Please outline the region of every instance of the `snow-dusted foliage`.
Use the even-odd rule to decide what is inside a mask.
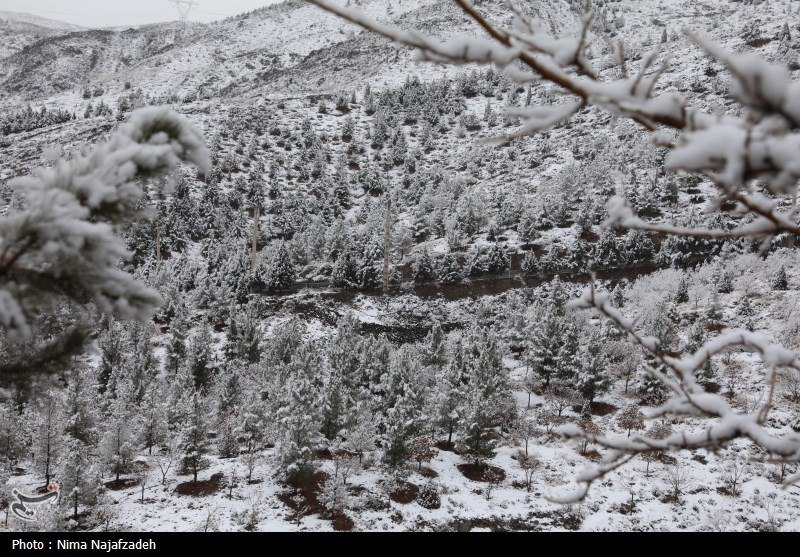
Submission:
[[[65,296],[81,301],[92,300],[100,310],[123,318],[144,320],[150,317],[162,300],[158,293],[117,268],[117,261],[129,255],[123,240],[115,235],[113,226],[132,219],[144,192],[135,180],[159,175],[174,169],[182,162],[193,164],[202,172],[210,168],[210,158],[201,133],[183,117],[166,108],[140,109],[105,143],[68,161],[58,160],[52,168],[40,169],[33,175],[13,180],[9,183],[24,195],[23,207],[9,211],[0,221],[0,273],[2,284],[0,291],[0,322],[9,341],[22,342],[32,339],[31,317],[52,303],[54,298]]]
[[[658,47],[645,55],[637,75],[629,75],[623,44],[616,43],[620,79],[601,79],[586,56],[588,33],[594,22],[594,13],[587,2],[580,32],[576,37],[554,37],[512,3],[508,5],[514,16],[511,27],[500,27],[487,20],[469,0],[454,1],[488,36],[459,37],[445,43],[416,31],[406,31],[379,23],[356,10],[322,0],[308,1],[393,41],[416,48],[419,60],[451,64],[481,63],[494,65],[519,84],[548,81],[573,98],[556,106],[513,108],[508,113],[522,119],[520,130],[497,139],[502,142],[543,130],[571,119],[588,106],[597,106],[630,119],[653,133],[653,142],[668,149],[665,165],[668,169],[689,171],[710,178],[724,197],[735,203],[738,209],[756,218],[729,231],[649,223],[637,216],[624,197],[610,197],[605,226],[625,227],[680,236],[728,237],[769,237],[784,232],[800,234],[793,210],[778,210],[776,201],[753,187],[759,181],[770,194],[796,196],[800,167],[797,162],[800,154],[800,82],[792,82],[786,67],[770,63],[753,54],[734,55],[687,29],[684,33],[712,59],[723,65],[732,77],[731,94],[742,110],[741,117],[711,115],[691,107],[688,100],[675,92],[657,93],[657,85],[672,59],[667,55],[652,72],[659,54]],[[665,335],[646,336],[636,332],[636,323],[609,304],[610,295],[596,292],[592,285],[570,307],[597,310],[630,336],[654,361],[646,369],[655,382],[673,393],[651,416],[693,414],[720,420],[693,436],[681,431],[658,441],[641,434],[619,440],[606,438],[594,427],[571,424],[558,429],[564,436],[577,437],[614,449],[601,465],[590,467],[576,478],[585,485],[573,496],[557,499],[570,503],[584,498],[591,483],[645,451],[720,447],[743,436],[775,458],[800,461],[800,438],[793,432],[775,437],[763,428],[773,404],[779,369],[800,369],[800,361],[792,351],[772,343],[765,335],[744,330],[727,330],[683,358],[671,356]],[[721,395],[709,393],[698,382],[698,373],[712,356],[734,345],[760,353],[765,369],[766,398],[757,407],[744,412],[734,411]],[[551,326],[539,328],[541,340],[535,345],[533,367],[545,373],[545,387],[550,381],[549,367],[556,362],[555,347],[562,345]],[[576,385],[590,402],[600,385],[595,378],[597,350],[589,342],[591,358],[584,366]],[[717,281],[720,293],[731,292],[730,276],[724,275]],[[546,343],[555,345],[549,355]]]

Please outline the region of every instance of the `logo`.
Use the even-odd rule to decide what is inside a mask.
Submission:
[[[50,484],[47,488],[48,492],[42,495],[32,496],[21,493],[17,489],[13,489],[12,494],[17,501],[11,504],[10,508],[13,514],[22,520],[31,521],[35,520],[36,512],[36,507],[48,501],[53,505],[57,503],[60,497],[59,485],[55,484]]]

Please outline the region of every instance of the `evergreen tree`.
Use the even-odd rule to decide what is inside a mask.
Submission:
[[[495,242],[490,248],[485,256],[484,269],[490,274],[500,274],[508,270],[509,266],[509,260],[504,250]]]
[[[187,400],[187,406],[185,412],[185,421],[182,428],[180,446],[183,468],[192,475],[194,484],[196,484],[199,471],[204,469],[209,465],[206,456],[209,450],[208,434],[209,426],[208,408],[200,394],[195,390]]]
[[[611,301],[614,306],[618,308],[622,308],[625,304],[625,300],[624,291],[625,288],[622,282],[617,282],[612,291],[611,296]]]
[[[94,504],[97,500],[100,484],[100,471],[91,447],[79,439],[68,435],[65,440],[63,455],[58,468],[58,476],[61,492],[66,495],[66,499],[73,508],[73,520],[78,520],[80,505],[88,506]]]
[[[204,390],[210,385],[211,377],[212,351],[212,338],[210,330],[207,324],[202,323],[191,337],[186,361],[194,379],[194,387],[199,390]]]
[[[453,360],[437,373],[436,387],[433,396],[434,409],[433,414],[436,427],[447,433],[447,442],[451,445],[453,436],[457,431],[464,418],[464,412],[466,405],[466,390],[467,378],[464,373],[463,360],[463,354],[454,355]]]
[[[105,419],[101,445],[100,449],[106,469],[110,470],[115,476],[115,480],[119,483],[120,475],[129,471],[133,461],[135,436],[133,414],[133,410],[128,401],[128,393],[121,393],[111,404],[110,415]]]
[[[139,433],[140,439],[144,446],[148,450],[148,454],[152,454],[153,447],[163,442],[166,437],[168,428],[168,411],[169,399],[164,395],[167,391],[166,378],[161,374],[146,390],[137,413],[137,429]]]
[[[731,274],[726,270],[722,270],[717,268],[715,272],[714,282],[715,282],[718,292],[723,294],[725,293],[729,293],[733,291],[733,283]]]
[[[269,274],[266,282],[267,290],[271,292],[282,292],[291,289],[294,285],[296,278],[296,271],[285,242],[281,242],[272,256],[270,261]]]
[[[585,350],[582,351],[579,371],[576,378],[576,387],[584,399],[592,403],[597,395],[607,392],[611,386],[612,382],[607,370],[607,366],[606,357],[603,351],[599,339],[595,336],[591,336],[586,346]]]
[[[303,365],[293,365],[292,373],[284,384],[279,403],[277,416],[278,420],[278,434],[276,449],[279,474],[287,481],[297,485],[305,485],[311,478],[317,467],[315,452],[320,436],[319,431],[319,414],[317,406],[317,389],[314,384],[311,366]],[[298,358],[307,359],[309,347],[304,347]]]
[[[48,487],[51,479],[55,474],[63,452],[65,439],[63,435],[64,417],[63,399],[61,393],[49,390],[39,396],[29,411],[30,434],[34,465],[45,481],[44,485]]]
[[[533,251],[534,250],[527,251],[523,260],[522,267],[523,271],[528,275],[534,275],[538,274],[540,270],[539,265],[539,259]]]
[[[781,266],[778,270],[773,276],[771,280],[771,286],[773,290],[779,291],[783,291],[787,290],[788,286],[788,281],[785,267]]]
[[[423,248],[417,255],[414,261],[413,268],[413,277],[416,282],[424,282],[433,280],[435,277],[433,262],[429,252],[428,252],[427,248]]]
[[[688,282],[685,276],[681,276],[679,281],[674,299],[674,304],[680,304],[685,303],[689,301],[688,290]]]
[[[439,259],[436,271],[436,275],[439,283],[447,285],[460,283],[463,278],[462,270],[457,258],[452,252],[449,252]]]
[[[97,439],[97,413],[98,407],[97,386],[94,382],[91,373],[80,366],[70,374],[68,386],[65,395],[65,420],[64,424],[66,434],[88,446],[93,446]]]
[[[382,433],[382,444],[384,448],[383,461],[389,467],[395,469],[404,465],[409,458],[408,445],[411,439],[419,433],[426,420],[424,409],[424,385],[420,378],[421,370],[419,354],[414,347],[404,346],[391,355],[388,371],[383,382],[384,397],[380,404],[383,412],[382,420],[379,428]]]
[[[479,388],[471,388],[466,401],[462,423],[463,433],[457,445],[459,453],[470,459],[476,464],[495,457],[495,442],[492,430],[493,421],[492,417],[494,410],[486,399],[482,397]]]
[[[169,338],[166,349],[165,362],[165,370],[170,374],[176,374],[181,364],[186,361],[187,353],[186,341],[187,335],[186,320],[180,315],[173,320]]]

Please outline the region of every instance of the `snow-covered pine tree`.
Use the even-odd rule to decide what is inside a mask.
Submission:
[[[270,259],[269,274],[266,283],[267,288],[269,292],[284,292],[294,287],[296,276],[296,270],[287,247],[286,242],[281,242],[273,253]]]
[[[674,299],[674,304],[681,304],[685,303],[689,301],[688,288],[688,282],[685,275],[682,275],[678,283]]]
[[[293,363],[290,373],[283,386],[277,412],[278,435],[276,443],[278,474],[286,481],[298,486],[307,484],[317,469],[316,449],[320,438],[319,428],[320,424],[317,392],[318,388],[314,379],[315,364],[310,354],[313,350],[313,346],[306,345],[299,348],[296,358],[298,363]]]
[[[195,388],[199,390],[204,390],[210,385],[212,369],[212,355],[213,341],[210,329],[206,323],[201,323],[193,333],[190,339],[189,346],[187,352],[186,361],[194,379]]]
[[[414,260],[413,267],[413,277],[416,282],[425,282],[433,280],[435,278],[435,274],[433,261],[427,248],[424,248],[418,252]]]
[[[194,391],[186,399],[185,421],[183,422],[180,437],[181,458],[183,469],[192,476],[193,484],[197,483],[198,473],[208,466],[208,460],[205,455],[209,452],[210,446],[208,439],[208,433],[210,425],[208,407],[200,392]]]
[[[446,254],[439,259],[436,271],[436,277],[439,283],[447,285],[460,283],[463,278],[462,270],[457,258],[453,253],[448,251]]]
[[[464,354],[459,341],[451,345],[451,360],[437,372],[437,376],[435,390],[432,395],[433,401],[433,416],[436,428],[446,433],[447,437],[447,443],[452,444],[453,434],[457,432],[462,420],[465,407],[467,379],[465,372]]]
[[[58,469],[58,479],[61,491],[72,508],[73,512],[73,519],[77,521],[79,517],[79,505],[90,506],[96,502],[101,486],[100,480],[101,476],[100,467],[92,447],[77,438],[67,435],[64,441],[63,455],[59,462]]]
[[[592,335],[581,352],[578,364],[578,370],[575,380],[575,386],[584,399],[592,403],[597,395],[607,392],[611,386],[612,381],[608,372],[607,359],[602,347],[600,340],[596,335]]]
[[[783,291],[787,290],[788,286],[788,281],[785,266],[781,266],[774,274],[771,280],[770,285],[773,290],[779,291]]]
[[[34,465],[37,471],[44,479],[44,485],[48,487],[51,479],[55,474],[64,450],[64,440],[63,431],[65,420],[63,397],[62,393],[52,390],[48,390],[40,395],[26,411],[27,420],[30,425],[29,433]]]
[[[133,418],[134,409],[129,401],[130,391],[129,385],[127,389],[122,389],[111,403],[109,415],[104,419],[100,447],[101,458],[105,468],[115,475],[115,481],[119,482],[121,474],[129,472],[131,468],[135,449],[136,434],[135,427],[136,423]]]

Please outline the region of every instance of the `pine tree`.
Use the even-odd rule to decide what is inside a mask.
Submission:
[[[218,453],[221,458],[232,458],[238,456],[240,451],[237,435],[236,426],[232,417],[228,417],[222,424],[219,431],[217,441],[217,447]]]
[[[447,362],[447,353],[446,355],[447,346],[446,337],[439,321],[434,321],[430,331],[424,342],[424,354],[423,365],[430,366],[437,370],[442,368]]]
[[[333,266],[331,274],[331,284],[336,287],[342,288],[346,290],[351,290],[356,288],[358,284],[357,270],[357,263],[353,253],[349,249],[339,256]]]
[[[391,355],[388,371],[384,378],[383,390],[385,394],[381,403],[383,415],[379,429],[382,433],[382,445],[384,449],[383,460],[386,465],[393,469],[401,468],[409,458],[408,444],[412,438],[418,434],[427,417],[424,411],[424,385],[420,378],[421,373],[420,356],[416,348],[404,346]]]
[[[435,276],[433,262],[427,248],[423,248],[417,255],[414,261],[413,268],[413,277],[416,282],[425,282],[433,280]]]
[[[624,291],[625,288],[622,282],[618,282],[614,287],[611,294],[611,300],[613,305],[618,308],[623,308],[625,304],[625,300]]]
[[[685,303],[689,301],[688,290],[688,282],[685,276],[681,276],[679,281],[674,299],[674,304],[680,304]]]
[[[4,469],[9,471],[13,471],[20,459],[26,455],[26,433],[23,428],[24,421],[24,417],[12,409],[11,405],[0,406],[0,475],[4,473]]]
[[[296,271],[285,242],[281,242],[277,249],[272,256],[270,260],[269,275],[266,282],[268,291],[273,292],[282,292],[290,289],[294,286],[296,278]]]
[[[315,452],[320,437],[319,430],[320,421],[317,405],[317,389],[314,384],[311,365],[300,364],[294,365],[292,372],[285,383],[280,398],[277,416],[278,420],[278,434],[276,449],[279,474],[287,481],[295,485],[305,485],[311,478],[317,467]],[[310,347],[305,346],[297,357],[307,361]]]
[[[787,290],[788,286],[788,281],[785,267],[781,266],[778,270],[773,276],[770,284],[773,290],[779,291],[783,291]]]
[[[464,373],[463,362],[463,354],[454,353],[451,361],[437,373],[437,378],[435,390],[433,394],[434,420],[436,427],[447,433],[447,443],[452,444],[453,434],[457,432],[464,416],[464,411],[466,407],[466,390],[467,378]],[[460,351],[460,347],[457,343],[453,350]]]
[[[194,379],[194,385],[196,389],[203,391],[210,385],[211,377],[212,351],[212,338],[210,330],[207,324],[202,323],[191,337],[186,359],[190,370]]]
[[[245,311],[238,312],[232,307],[230,313],[225,347],[224,349],[227,361],[240,360],[248,364],[254,364],[260,362],[262,350],[261,345],[260,332],[257,321],[254,316],[252,309],[248,307]]]
[[[559,317],[549,310],[538,323],[533,326],[525,353],[526,365],[542,378],[545,390],[552,380],[558,376],[559,372],[558,366],[563,333],[562,323]]]
[[[604,228],[595,246],[592,254],[592,258],[596,263],[599,268],[617,268],[621,266],[624,260],[623,249],[614,232],[611,228]]]
[[[718,294],[715,290],[711,295],[711,299],[708,306],[706,310],[706,318],[709,322],[714,323],[718,323],[723,317]]]
[[[348,411],[351,406],[347,387],[341,374],[337,371],[328,370],[325,374],[326,378],[321,394],[320,408],[321,418],[321,433],[327,440],[332,441],[336,439],[342,430],[346,430],[352,423],[352,417]]]
[[[476,464],[495,457],[495,443],[492,430],[493,422],[492,417],[494,410],[486,399],[481,396],[480,389],[472,387],[466,401],[464,415],[462,421],[463,433],[457,445],[459,453],[470,459]]]
[[[726,270],[722,270],[718,268],[715,271],[715,276],[714,281],[716,285],[718,292],[722,294],[729,293],[733,291],[733,283],[731,274]]]
[[[208,408],[200,394],[195,390],[187,400],[187,406],[185,412],[185,421],[182,428],[180,446],[183,468],[193,476],[193,483],[196,484],[199,471],[204,469],[209,465],[206,456],[209,450],[208,433],[209,425]]]
[[[98,344],[100,351],[100,366],[98,372],[98,377],[99,389],[101,393],[105,391],[113,371],[121,367],[124,359],[124,351],[121,327],[115,321],[108,321],[105,329],[101,334],[98,340]]]
[[[68,435],[64,442],[63,458],[59,461],[58,476],[62,493],[66,494],[66,498],[73,508],[73,520],[79,520],[79,505],[93,505],[97,500],[100,485],[100,471],[91,447],[79,439]]]
[[[68,386],[65,395],[65,430],[66,434],[88,446],[92,446],[96,442],[98,433],[97,428],[97,411],[98,407],[97,386],[93,381],[92,374],[86,369],[79,367],[70,374]]]
[[[485,256],[485,270],[490,274],[500,274],[508,270],[509,266],[509,259],[505,252],[498,243],[494,243],[490,248],[488,252]]]
[[[54,475],[64,449],[64,438],[63,434],[64,420],[64,414],[63,399],[61,393],[49,390],[38,397],[29,412],[31,428],[30,433],[34,464],[38,471],[45,479],[45,486],[49,485],[51,479]]]
[[[148,454],[152,454],[153,447],[163,442],[166,437],[168,428],[168,410],[169,400],[165,395],[167,388],[166,378],[162,374],[147,388],[137,412],[137,429],[139,433],[140,439],[144,446],[148,450]]]
[[[127,399],[129,393],[123,392],[112,402],[110,415],[105,419],[100,450],[106,467],[115,475],[115,480],[119,482],[121,474],[127,473],[130,469],[134,455],[134,445],[135,437],[133,411]]]
[[[187,333],[186,320],[180,315],[173,320],[171,328],[170,335],[166,349],[166,353],[164,361],[165,369],[169,374],[176,374],[181,364],[186,361],[187,353],[187,348],[186,343]]]
[[[599,338],[592,336],[581,354],[579,370],[577,374],[575,386],[586,401],[593,402],[596,396],[608,391],[611,386],[612,382],[607,370],[607,366],[606,357],[602,349]]]
[[[526,252],[525,256],[523,260],[522,267],[523,271],[528,275],[535,275],[539,273],[540,269],[539,263],[539,259],[533,251],[533,250]]]
[[[448,285],[460,283],[463,278],[462,270],[457,258],[452,252],[448,252],[438,260],[436,272],[437,280],[442,284]]]

